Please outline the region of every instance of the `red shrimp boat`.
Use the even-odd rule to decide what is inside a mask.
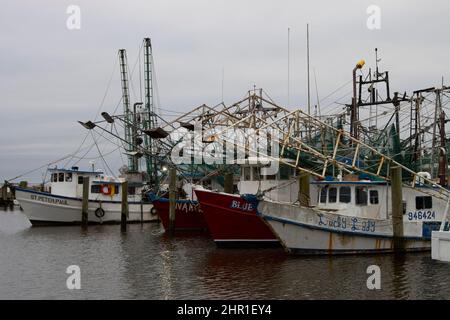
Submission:
[[[195,190],[196,195],[201,207],[207,225],[210,233],[217,246],[222,247],[240,247],[244,246],[259,247],[274,247],[281,246],[277,238],[266,224],[256,213],[256,206],[252,203],[242,198],[238,195],[204,190]]]
[[[208,229],[201,209],[200,208],[198,201],[188,200],[176,200],[175,209],[175,231],[200,231],[207,232]],[[165,198],[152,198],[152,203],[162,223],[165,230],[168,230],[169,226],[169,199]]]

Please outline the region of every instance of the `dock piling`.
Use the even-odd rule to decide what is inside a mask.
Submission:
[[[310,204],[310,174],[306,173],[300,173],[298,178],[299,182],[298,200],[301,207],[302,206],[309,206]]]
[[[405,248],[404,243],[403,216],[403,209],[402,186],[402,168],[397,166],[391,168],[391,187],[392,209],[393,235],[394,241],[394,251],[397,252],[404,251]]]
[[[127,230],[127,218],[129,209],[128,206],[128,181],[124,181],[121,185],[122,191],[121,211],[121,232],[126,232]]]
[[[175,210],[176,198],[175,200],[176,194],[176,169],[174,168],[170,168],[169,176],[170,180],[169,185],[169,233],[173,235],[175,228]]]
[[[224,192],[227,193],[232,194],[233,192],[233,173],[225,173],[224,176]]]
[[[83,178],[83,187],[82,206],[82,226],[83,228],[87,228],[88,222],[88,213],[89,193],[89,177],[85,176]]]

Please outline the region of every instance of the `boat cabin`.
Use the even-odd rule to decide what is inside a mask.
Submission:
[[[118,179],[104,175],[104,173],[100,171],[80,171],[77,166],[70,169],[49,169],[51,175],[50,180],[46,187],[48,192],[55,195],[74,198],[82,198],[83,194],[83,181],[84,177],[89,177],[89,200],[114,201],[121,201],[121,184],[125,179]],[[128,190],[129,200],[140,201],[142,184],[138,184],[128,183]]]
[[[238,184],[238,189],[240,194],[255,194],[259,191],[273,189],[265,194],[268,199],[281,202],[292,203],[298,200],[298,186],[296,173],[294,168],[286,165],[280,164],[277,173],[265,175],[264,173],[263,166],[256,164],[241,165],[241,173],[240,180]]]
[[[391,191],[389,183],[381,181],[316,181],[311,183],[317,186],[317,208],[319,209],[338,213],[344,215],[354,216],[377,219],[390,219],[392,215]],[[445,202],[432,196],[434,189],[428,188],[427,193],[421,192],[419,186],[417,190],[409,187],[404,187],[402,191],[403,196],[404,220],[413,221],[435,221],[440,219],[441,215],[445,208]]]

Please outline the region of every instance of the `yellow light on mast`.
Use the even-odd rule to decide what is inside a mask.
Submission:
[[[365,60],[361,59],[363,60],[358,61],[356,65],[357,68],[360,69],[365,65]]]

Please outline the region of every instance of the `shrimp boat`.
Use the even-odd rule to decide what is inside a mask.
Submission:
[[[263,218],[280,240],[285,248],[289,253],[306,254],[376,253],[383,252],[392,252],[394,248],[393,225],[391,207],[391,187],[389,183],[378,181],[363,181],[329,181],[311,182],[319,187],[317,206],[302,206],[282,203],[265,199],[257,201],[258,214]],[[431,235],[434,230],[439,230],[446,205],[444,200],[422,193],[419,186],[415,188],[404,188],[403,195],[403,239],[406,251],[430,250],[431,242]],[[435,190],[427,190],[432,194]]]
[[[187,184],[184,188],[185,192],[187,195],[186,199],[176,199],[175,204],[175,216],[176,216],[174,228],[175,231],[190,231],[207,232],[208,228],[202,211],[199,202],[197,201],[191,184]],[[149,197],[160,219],[165,230],[169,230],[169,220],[170,202],[167,197],[158,197],[157,195],[150,193]]]
[[[100,172],[94,171],[80,171],[77,166],[70,169],[48,169],[51,173],[51,180],[45,187],[45,191],[38,191],[16,187],[15,191],[16,197],[28,218],[33,225],[63,224],[77,224],[81,222],[83,183],[84,176],[89,178],[88,223],[119,223],[121,219],[121,199],[122,195],[121,184],[125,179],[109,177]],[[146,222],[158,220],[151,203],[142,198],[141,193],[143,184],[129,180],[128,189],[129,222]]]
[[[277,174],[264,176],[260,175],[260,167],[257,165],[243,165],[241,168],[241,176],[238,185],[239,194],[230,194],[222,192],[217,192],[201,189],[195,189],[207,226],[214,241],[218,247],[278,247],[280,244],[278,239],[269,226],[268,227],[257,214],[257,205],[251,201],[248,201],[246,195],[256,195],[259,189],[275,189],[266,193],[265,197],[284,202],[294,202],[298,196],[298,186],[294,172],[289,167],[281,166],[280,170]]]

